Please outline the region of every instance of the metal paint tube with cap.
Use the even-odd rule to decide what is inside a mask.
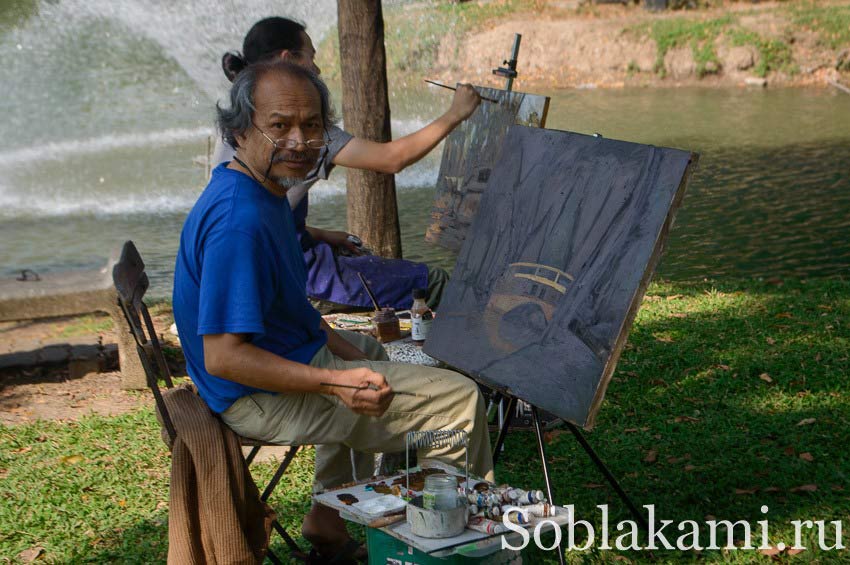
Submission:
[[[507,531],[507,527],[504,525],[494,521],[481,517],[473,517],[469,519],[467,527],[475,531],[487,534],[499,534]]]

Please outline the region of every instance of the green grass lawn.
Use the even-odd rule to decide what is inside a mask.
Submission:
[[[704,521],[708,518],[757,521],[765,518],[759,507],[767,504],[771,543],[794,543],[791,520],[845,520],[850,519],[850,459],[846,452],[850,414],[850,387],[846,378],[850,361],[850,281],[786,282],[780,286],[759,282],[683,284],[652,284],[600,412],[596,429],[585,435],[638,504],[655,504],[658,519]],[[0,429],[0,558],[13,561],[21,551],[41,546],[45,562],[164,562],[167,549],[168,455],[151,408],[118,417],[90,417],[74,424],[40,423]],[[578,517],[600,526],[599,504],[609,504],[611,525],[630,516],[568,432],[554,432],[548,442],[558,504],[574,504]],[[312,450],[298,456],[272,502],[285,525],[294,533],[307,506],[312,472]],[[497,471],[498,480],[526,487],[543,487],[531,433],[510,434]],[[714,562],[759,563],[769,559],[755,551],[655,552],[654,563]],[[570,563],[650,562],[650,554],[596,550],[568,555]],[[807,563],[841,563],[850,560],[848,553],[811,550],[780,560]],[[554,562],[554,555],[530,554],[527,563]],[[265,479],[274,471],[271,465],[257,465],[255,471]],[[805,546],[817,545],[814,533],[804,536]]]

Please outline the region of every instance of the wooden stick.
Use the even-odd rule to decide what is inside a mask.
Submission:
[[[451,90],[456,92],[456,88],[428,79],[424,79],[425,82],[433,85]],[[499,103],[498,100],[482,96],[481,95],[481,99],[493,103]]]
[[[355,385],[338,384],[323,382],[320,385],[324,386],[344,388],[359,390],[378,390],[374,385],[359,386]],[[393,394],[398,395],[420,397],[426,398],[430,398],[430,395],[425,395],[423,394],[410,392],[393,390]]]

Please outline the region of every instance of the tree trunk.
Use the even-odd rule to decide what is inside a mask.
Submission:
[[[384,39],[384,25],[380,0],[338,0],[338,24],[343,93],[343,113],[345,129],[357,137],[383,142],[391,141],[391,136]],[[347,215],[349,231],[361,237],[366,245],[379,255],[386,257],[401,257],[401,244],[394,175],[349,169],[347,173]]]

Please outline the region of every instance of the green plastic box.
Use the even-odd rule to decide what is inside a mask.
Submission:
[[[455,548],[456,554],[442,558],[433,557],[416,549],[378,529],[366,527],[366,531],[369,556],[369,565],[460,565],[477,564],[500,565],[521,565],[523,561],[520,552],[509,550],[498,550],[492,553],[481,555],[481,551],[472,544]]]

